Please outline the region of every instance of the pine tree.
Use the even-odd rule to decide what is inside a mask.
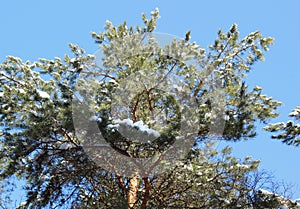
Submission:
[[[74,57],[54,58],[53,60],[41,59],[35,62],[24,62],[19,58],[10,56],[0,65],[0,122],[1,160],[1,179],[8,179],[13,175],[26,180],[27,200],[18,208],[263,208],[277,208],[283,203],[276,197],[264,198],[251,175],[256,172],[259,162],[247,158],[240,160],[231,156],[229,147],[219,152],[213,148],[215,139],[235,141],[252,138],[256,135],[255,126],[257,121],[265,122],[278,115],[274,112],[281,103],[262,94],[262,88],[257,86],[250,90],[244,79],[255,62],[263,59],[263,54],[273,42],[273,38],[264,38],[258,30],[240,39],[236,23],[225,33],[219,29],[217,40],[206,50],[195,43],[190,42],[191,31],[187,32],[185,40],[175,39],[162,46],[156,38],[155,29],[159,13],[156,9],[148,19],[146,15],[141,15],[145,26],[129,27],[125,23],[115,26],[107,20],[104,32],[91,34],[100,48],[96,56],[88,54],[77,45],[69,44]]]

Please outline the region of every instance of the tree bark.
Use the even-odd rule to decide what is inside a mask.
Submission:
[[[148,177],[145,177],[143,178],[145,190],[143,200],[142,202],[141,209],[146,209],[147,204],[149,196],[150,185],[149,182]]]
[[[138,189],[139,179],[137,176],[134,176],[134,177],[130,179],[129,189],[128,190],[127,197],[128,205],[128,209],[133,209],[137,200]]]

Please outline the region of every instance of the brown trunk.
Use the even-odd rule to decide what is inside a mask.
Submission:
[[[139,179],[137,176],[134,176],[134,177],[130,179],[129,189],[128,190],[127,197],[128,205],[128,209],[133,209],[135,204],[137,200],[138,189]]]
[[[144,197],[142,202],[141,209],[146,209],[147,204],[149,196],[150,185],[149,182],[148,177],[144,177],[143,179],[145,188]]]

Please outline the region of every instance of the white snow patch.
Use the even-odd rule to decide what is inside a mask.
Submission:
[[[67,150],[75,147],[75,145],[70,143],[62,143],[59,148],[62,149],[63,149]]]
[[[263,90],[263,88],[259,86],[256,85],[254,88],[254,90],[259,91]]]
[[[26,200],[25,202],[23,202],[16,208],[22,208],[26,206],[27,204]]]
[[[0,97],[3,97],[4,93],[2,92],[0,92]]]
[[[188,164],[190,165],[184,165],[184,169],[186,169],[190,171],[193,171],[194,170],[192,166],[193,165]]]
[[[102,121],[100,117],[99,119],[98,117],[94,115],[95,116],[92,116],[88,119],[91,121],[96,121],[101,122]]]
[[[203,108],[207,107],[207,104],[202,104],[198,107]]]
[[[249,168],[249,166],[244,164],[237,164],[237,167],[241,168],[245,168],[245,169]]]
[[[17,90],[20,92],[18,93],[25,94],[25,90],[21,88]]]
[[[111,79],[106,82],[117,84],[117,81],[113,79]]]
[[[107,127],[111,129],[115,129],[119,128],[119,124],[109,124]]]
[[[178,140],[184,140],[186,138],[183,136],[176,136],[175,139]]]
[[[209,182],[214,180],[214,178],[207,178],[208,183]]]
[[[74,62],[78,59],[76,58],[72,58],[71,57],[70,62]]]
[[[205,119],[210,119],[212,115],[211,113],[205,113],[205,117],[204,115]]]
[[[155,130],[148,127],[148,125],[144,124],[141,120],[134,123],[131,119],[127,118],[127,119],[118,120],[120,119],[113,121],[116,123],[114,124],[109,124],[108,127],[111,128],[118,128],[120,124],[121,125],[124,125],[136,128],[138,128],[140,131],[145,132],[150,135],[152,135],[158,138],[160,135],[160,133]]]
[[[230,118],[228,115],[225,115],[224,118],[224,120],[228,121]]]
[[[272,195],[275,194],[271,192],[263,189],[259,189],[259,193],[260,192],[266,195]]]
[[[45,91],[37,90],[37,92],[41,98],[48,99],[50,99],[50,95],[46,92]]]
[[[296,116],[300,113],[296,110],[293,110],[289,115],[289,116],[294,117],[292,116]]]
[[[174,84],[173,87],[175,89],[178,91],[182,91],[183,89],[184,88],[177,86],[179,85]]]

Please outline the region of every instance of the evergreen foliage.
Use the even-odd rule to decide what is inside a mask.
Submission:
[[[26,180],[27,200],[17,208],[232,208],[262,208],[297,207],[295,203],[275,194],[264,193],[258,186],[261,178],[253,178],[253,174],[257,172],[259,162],[247,157],[243,160],[232,157],[230,148],[226,148],[220,152],[216,151],[210,138],[211,133],[216,134],[219,140],[236,141],[255,137],[256,122],[266,123],[277,116],[276,109],[281,103],[262,93],[262,88],[257,86],[250,90],[244,79],[251,70],[254,63],[264,59],[264,53],[273,42],[273,38],[265,38],[258,30],[240,39],[236,23],[226,32],[219,30],[215,42],[205,50],[195,43],[190,42],[191,31],[187,32],[184,40],[175,40],[163,47],[155,41],[155,37],[144,38],[155,31],[160,12],[156,9],[149,18],[142,14],[143,26],[127,26],[126,22],[116,26],[107,20],[104,32],[91,34],[103,53],[102,68],[99,69],[94,55],[87,54],[78,45],[70,44],[72,56],[66,55],[62,58],[57,57],[52,60],[42,59],[32,63],[10,55],[0,66],[0,139],[1,179],[8,179],[13,176]],[[82,123],[89,120],[97,125],[106,143],[117,152],[129,158],[143,158],[151,156],[160,156],[174,144],[178,137],[183,137],[181,130],[186,124],[194,123],[193,130],[187,129],[185,137],[193,140],[193,146],[185,157],[175,161],[162,160],[158,157],[162,173],[143,172],[144,176],[123,176],[116,168],[114,172],[95,160],[82,145],[87,140],[98,140],[92,129],[81,137],[77,134],[90,128],[90,124]],[[159,87],[153,84],[154,80],[150,80],[142,91],[134,97],[128,96],[129,103],[122,103],[125,99],[119,92],[125,84],[129,86],[138,83],[140,78],[153,76],[157,79]],[[273,125],[267,129],[272,131],[284,128],[285,133],[275,137],[285,139],[289,143],[299,144],[297,140],[290,140],[300,133],[298,126],[289,123]],[[177,96],[172,96],[161,90],[169,85],[171,79],[177,78],[181,85],[174,88]],[[129,120],[118,122],[116,112],[122,113],[122,107],[131,110]],[[198,112],[191,114],[185,106],[193,98]],[[80,101],[73,99],[78,93],[88,105],[79,106]],[[218,126],[222,126],[222,133],[211,131]],[[299,119],[299,112],[297,108],[292,116]],[[218,104],[213,103],[216,96],[221,96]],[[99,78],[97,82],[90,82],[93,76]],[[161,121],[165,121],[163,126],[158,125]],[[76,116],[73,111],[82,112]],[[159,120],[156,115],[164,115]],[[143,143],[136,139],[144,138]]]

